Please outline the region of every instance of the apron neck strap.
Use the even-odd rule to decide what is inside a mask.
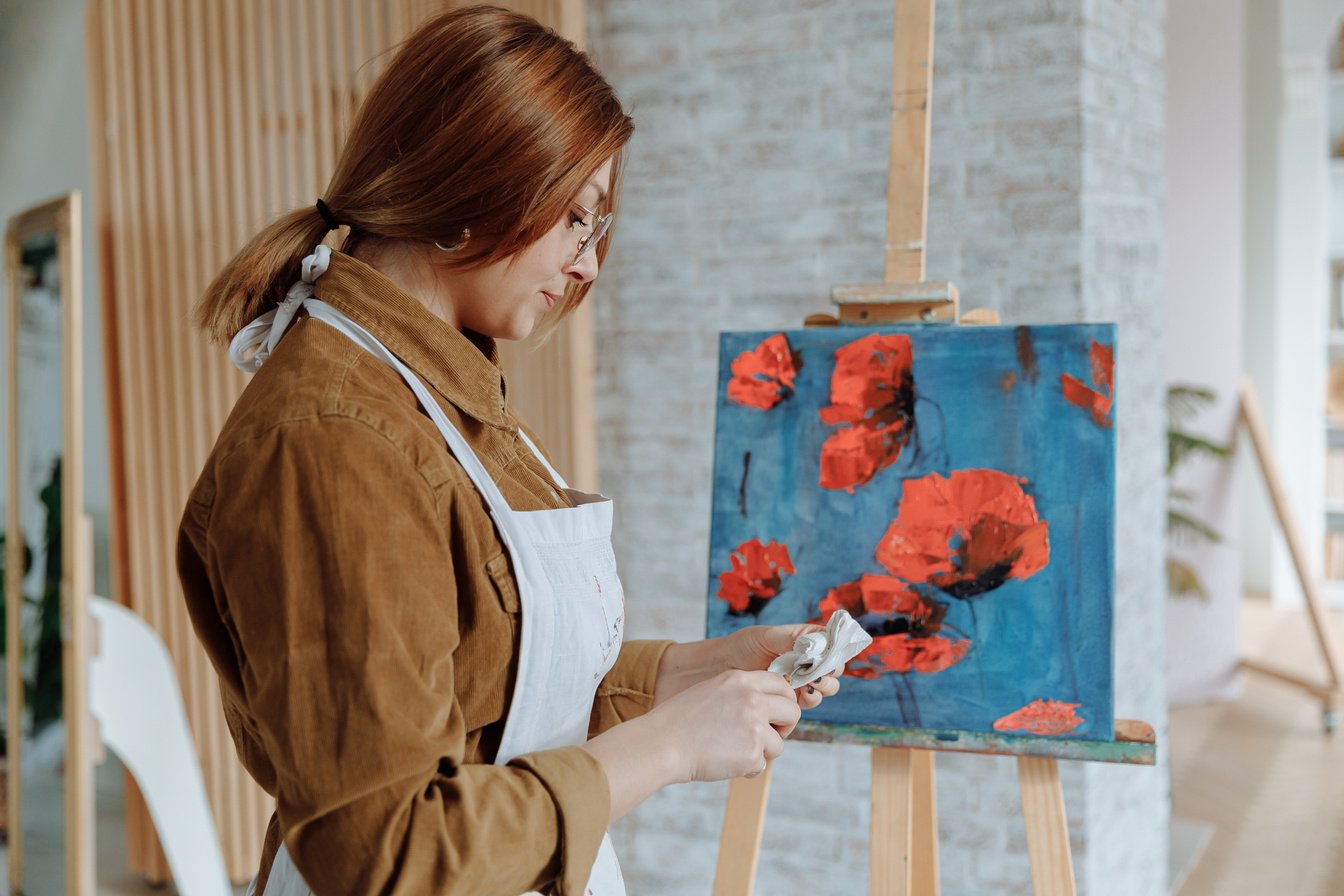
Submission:
[[[302,305],[314,296],[313,284],[328,269],[331,253],[331,248],[321,243],[301,262],[301,279],[292,286],[277,307],[263,314],[240,330],[230,343],[229,356],[233,364],[245,373],[255,373],[271,355]]]

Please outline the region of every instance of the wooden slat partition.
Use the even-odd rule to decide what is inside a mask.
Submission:
[[[254,873],[272,801],[247,777],[236,758],[219,706],[215,677],[191,630],[180,596],[173,560],[176,528],[186,496],[246,379],[189,324],[190,308],[214,274],[251,235],[284,210],[312,203],[322,194],[353,112],[389,56],[386,52],[420,22],[449,4],[434,0],[91,0],[87,8],[95,193],[93,200],[105,337],[112,478],[112,575],[117,598],[143,616],[163,637],[174,660],[230,875],[239,883]],[[597,484],[593,430],[591,318],[584,310],[538,351],[511,352],[506,362],[512,399],[550,448],[560,468],[583,488]],[[167,880],[167,867],[142,800],[127,779],[127,838],[130,865],[154,882]],[[580,43],[583,39],[583,0],[514,4]]]

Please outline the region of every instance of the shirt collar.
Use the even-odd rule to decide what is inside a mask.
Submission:
[[[501,428],[510,428],[505,411],[506,386],[494,339],[474,333],[463,333],[433,314],[425,305],[368,265],[348,255],[333,251],[327,271],[314,283],[314,294],[365,328],[445,398],[463,412],[484,423]]]

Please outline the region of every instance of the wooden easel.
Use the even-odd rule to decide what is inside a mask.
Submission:
[[[1331,734],[1339,724],[1342,689],[1340,655],[1327,624],[1324,605],[1315,579],[1310,573],[1305,550],[1278,473],[1261,407],[1252,380],[1247,377],[1242,380],[1239,399],[1238,419],[1249,435],[1271,504],[1288,547],[1297,577],[1305,598],[1309,617],[1325,664],[1327,681],[1323,684],[1259,661],[1243,658],[1239,667],[1298,688],[1321,700],[1323,729]]]
[[[792,739],[860,744],[872,747],[869,894],[885,896],[936,896],[939,890],[934,750],[1016,755],[1035,896],[1072,896],[1076,894],[1058,758],[1154,765],[1156,750],[1153,729],[1144,722],[1117,720],[1115,741],[1062,740],[975,733],[800,723]],[[884,283],[833,287],[831,300],[840,307],[838,318],[825,314],[808,316],[807,326],[892,323],[998,323],[997,313],[987,310],[959,315],[959,295],[953,283],[924,280],[933,47],[933,0],[895,0],[892,101]],[[771,775],[769,765],[759,777],[731,782],[713,891],[714,896],[750,896],[754,882]]]

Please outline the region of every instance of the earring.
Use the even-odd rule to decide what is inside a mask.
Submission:
[[[460,240],[456,244],[449,246],[444,246],[437,241],[433,242],[435,246],[442,251],[449,252],[454,252],[463,248],[469,240],[470,236],[470,228],[464,228],[461,233]]]

